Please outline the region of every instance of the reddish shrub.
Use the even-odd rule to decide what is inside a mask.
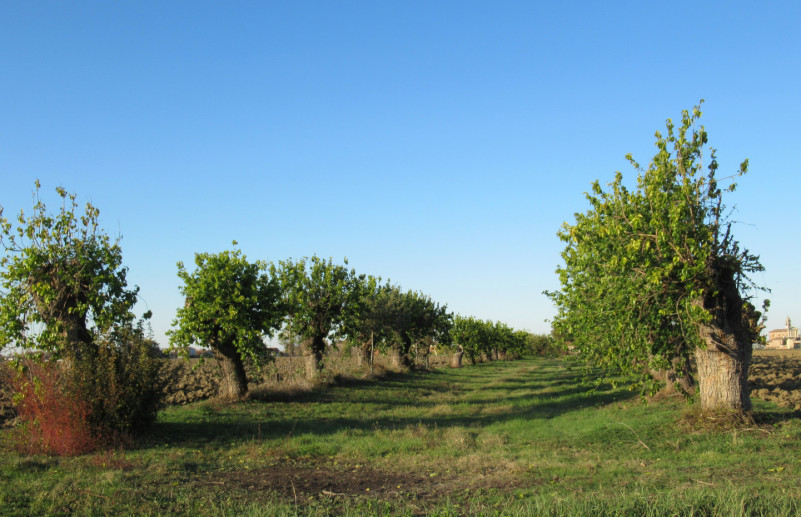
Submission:
[[[66,381],[66,376],[57,363],[47,362],[25,361],[22,369],[13,376],[12,382],[15,394],[14,399],[15,407],[22,424],[18,429],[18,448],[27,453],[45,453],[67,456],[77,455],[94,450],[98,447],[98,440],[89,423],[89,407]]]

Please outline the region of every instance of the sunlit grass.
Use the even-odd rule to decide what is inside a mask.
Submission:
[[[800,510],[795,498],[801,495],[801,455],[798,451],[801,427],[794,413],[757,401],[757,415],[763,425],[733,429],[703,430],[688,426],[684,401],[668,399],[646,404],[623,387],[604,385],[592,392],[593,382],[584,383],[581,372],[555,358],[486,364],[455,370],[393,374],[373,381],[353,380],[319,391],[297,391],[294,399],[227,404],[211,401],[163,410],[155,427],[130,450],[72,458],[22,457],[5,446],[0,454],[0,515],[22,515],[51,513],[309,515],[384,513],[500,513],[514,515],[666,515],[790,513]],[[407,476],[414,485],[402,498],[368,491],[325,495],[324,490],[302,494],[264,488],[255,491],[234,480],[251,473],[268,488],[270,474],[278,468],[325,470],[332,476],[365,468]]]

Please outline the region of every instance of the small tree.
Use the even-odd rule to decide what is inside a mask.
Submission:
[[[391,308],[391,295],[394,288],[389,283],[382,285],[380,278],[369,275],[361,280],[361,303],[353,304],[347,318],[347,336],[349,344],[358,350],[359,360],[372,366],[373,353],[377,350],[382,348],[391,330],[392,315]]]
[[[402,292],[398,289],[393,292],[394,302],[390,305],[391,317],[391,328],[394,337],[393,343],[405,367],[414,367],[413,347],[426,346],[426,352],[429,345],[434,343],[445,344],[450,343],[450,330],[452,323],[452,316],[447,310],[447,306],[441,306],[425,294],[413,291]]]
[[[707,143],[707,132],[694,124],[701,115],[699,106],[691,113],[684,111],[679,129],[668,119],[666,136],[656,132],[657,153],[645,171],[628,155],[628,159],[639,173],[635,191],[627,190],[619,172],[606,192],[596,180],[587,198],[592,207],[584,214],[576,214],[576,223],[564,225],[558,236],[567,244],[562,256],[566,264],[557,270],[563,288],[557,292],[547,293],[557,305],[558,312],[553,329],[567,338],[587,358],[604,367],[636,375],[644,389],[654,385],[652,372],[668,370],[677,381],[694,373],[689,368],[691,357],[696,361],[702,408],[748,411],[751,407],[747,380],[753,342],[758,339],[760,315],[749,302],[745,290],[755,287],[747,275],[763,269],[757,257],[741,247],[732,236],[716,174],[718,166],[714,150],[710,151],[707,172],[702,171],[703,146]],[[745,174],[748,164],[745,160],[736,175]],[[734,183],[725,191],[734,191]]]
[[[277,267],[273,266],[273,275],[279,277],[292,331],[303,338],[311,340],[310,345],[313,372],[318,372],[322,369],[326,345],[326,339],[347,334],[346,328],[349,319],[358,313],[364,299],[363,283],[364,277],[356,275],[355,271],[347,268],[347,259],[344,265],[334,265],[331,259],[325,260],[313,255],[309,260],[305,258],[295,262],[291,260],[281,261]]]
[[[178,262],[178,275],[184,283],[180,289],[185,298],[185,305],[178,309],[176,318],[172,325],[177,328],[168,332],[172,348],[187,349],[191,344],[209,345],[220,365],[223,376],[222,396],[229,398],[240,398],[248,391],[248,385],[242,357],[249,357],[258,363],[265,357],[266,349],[263,337],[271,336],[273,331],[279,327],[283,313],[278,282],[265,273],[266,266],[263,262],[249,263],[240,250],[222,252],[217,254],[199,253],[195,255],[196,269],[191,273],[187,271],[182,263]]]

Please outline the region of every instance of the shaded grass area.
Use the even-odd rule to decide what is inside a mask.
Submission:
[[[755,400],[758,424],[734,429],[699,429],[686,422],[684,401],[668,399],[645,404],[624,388],[583,383],[582,371],[556,358],[520,361],[488,363],[462,369],[389,375],[377,380],[349,380],[331,388],[299,394],[293,401],[265,402],[253,400],[237,404],[206,402],[163,410],[154,428],[131,449],[72,458],[23,457],[5,447],[0,454],[0,515],[19,515],[56,513],[296,515],[360,514],[649,515],[793,515],[801,513],[801,455],[798,451],[801,428],[797,413]]]

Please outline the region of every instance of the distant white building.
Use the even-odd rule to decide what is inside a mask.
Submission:
[[[187,354],[189,358],[202,358],[206,357],[213,358],[214,356],[213,351],[210,349],[199,348],[191,346],[187,348]],[[172,349],[169,353],[169,357],[174,359],[182,356],[180,352]]]
[[[801,348],[801,336],[798,328],[792,326],[789,315],[786,320],[786,328],[770,330],[768,336],[768,342],[765,348],[768,349],[790,349]]]

